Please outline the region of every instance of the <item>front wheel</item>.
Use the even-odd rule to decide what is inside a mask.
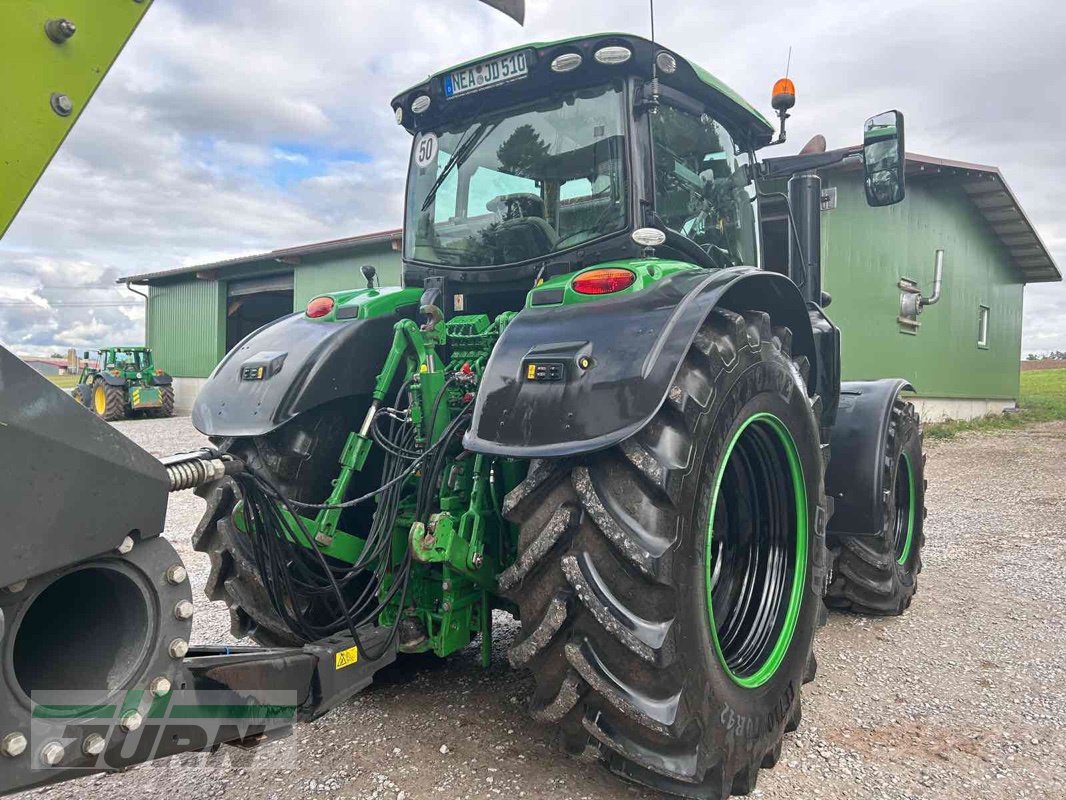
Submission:
[[[92,387],[88,384],[83,383],[75,386],[71,392],[72,396],[77,403],[87,408],[91,408],[92,404],[93,392]]]
[[[107,421],[122,420],[126,415],[126,388],[122,386],[115,386],[108,384],[101,378],[96,378],[92,387],[92,408],[98,416]]]
[[[789,330],[773,327],[766,313],[716,310],[698,334],[661,411],[645,429],[613,449],[572,462],[536,461],[525,482],[508,495],[504,511],[520,528],[520,558],[499,577],[500,590],[520,607],[523,635],[508,655],[513,665],[531,668],[535,676],[534,716],[558,723],[568,750],[594,753],[618,774],[657,789],[689,797],[718,798],[752,791],[760,767],[772,767],[780,755],[782,735],[800,723],[800,685],[814,674],[812,643],[821,607],[825,565],[823,469],[817,419],[806,390],[806,359],[791,359]]]

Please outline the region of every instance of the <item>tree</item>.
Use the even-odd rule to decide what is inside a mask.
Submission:
[[[540,135],[531,124],[520,125],[497,150],[497,155],[502,171],[511,174],[536,179],[540,177],[540,165],[548,155],[551,146],[544,143]]]

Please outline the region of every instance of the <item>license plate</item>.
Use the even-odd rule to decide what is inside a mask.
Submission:
[[[456,70],[445,77],[444,82],[445,95],[450,98],[492,87],[515,80],[526,78],[528,72],[527,53],[521,52],[503,56],[468,67]]]

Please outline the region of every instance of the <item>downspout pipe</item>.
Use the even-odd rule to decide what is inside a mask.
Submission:
[[[150,305],[150,299],[148,294],[137,289],[133,288],[131,281],[127,280],[125,283],[127,290],[144,298],[145,302],[144,306],[145,312],[145,344],[148,344],[147,338],[148,332],[148,317]]]

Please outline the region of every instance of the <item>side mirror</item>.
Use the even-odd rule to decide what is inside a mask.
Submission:
[[[83,359],[87,361],[89,358],[89,350],[88,352],[87,350],[83,352]]]
[[[888,111],[867,119],[864,128],[863,150],[865,191],[868,204],[875,207],[892,205],[905,199],[905,161],[904,118],[902,112]]]

